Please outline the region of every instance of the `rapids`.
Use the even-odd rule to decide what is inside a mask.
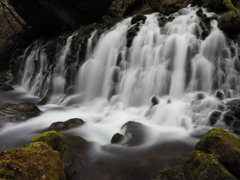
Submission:
[[[97,31],[94,31],[88,41],[86,61],[80,67],[74,66],[71,70],[71,77],[66,76],[68,56],[71,52],[71,42],[78,32],[73,33],[64,44],[59,44],[52,60],[48,59],[48,53],[46,49],[50,41],[39,40],[32,44],[19,59],[23,61],[23,66],[18,75],[19,83],[16,87],[15,93],[23,89],[35,99],[42,98],[51,90],[51,95],[46,105],[38,105],[43,112],[41,116],[19,123],[5,123],[0,130],[1,146],[11,146],[22,145],[48,127],[54,122],[67,120],[71,118],[82,118],[86,123],[82,126],[62,133],[79,135],[89,141],[96,142],[100,147],[106,145],[110,147],[127,148],[127,145],[110,145],[112,136],[116,133],[125,133],[122,127],[126,122],[131,121],[139,122],[146,126],[147,132],[144,136],[144,141],[135,148],[143,149],[168,141],[182,141],[193,146],[198,141],[200,136],[213,127],[209,123],[209,116],[214,110],[225,109],[225,103],[231,98],[237,97],[240,92],[240,79],[237,64],[239,49],[238,45],[228,40],[222,31],[218,29],[216,20],[211,20],[211,30],[209,35],[204,39],[196,33],[205,31],[199,26],[200,20],[196,13],[199,8],[187,7],[172,15],[176,17],[163,27],[159,27],[159,14],[148,14],[145,24],[140,24],[140,29],[133,41],[130,48],[126,47],[128,29],[132,27],[130,18],[124,20],[115,25],[112,29],[102,34],[96,44],[92,43]],[[225,93],[226,100],[219,100],[215,95],[217,90]],[[159,104],[152,106],[151,99],[154,96],[159,98]],[[215,126],[227,128],[220,119]],[[9,102],[13,96],[9,97],[1,101]],[[215,15],[204,10],[208,17]],[[95,150],[104,151],[101,148]],[[79,59],[75,59],[76,64]]]

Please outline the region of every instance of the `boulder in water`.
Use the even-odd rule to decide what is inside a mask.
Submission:
[[[140,145],[144,142],[146,134],[146,127],[142,124],[138,122],[130,121],[126,123],[122,126],[122,129],[126,130],[125,131],[125,135],[127,139],[127,140],[126,144],[130,146],[136,146]]]
[[[183,165],[163,170],[157,177],[158,180],[163,179],[169,180],[172,179],[181,180],[186,179],[190,179],[203,180],[201,179],[210,180],[214,179],[223,180],[227,179],[232,180],[237,180],[240,174],[240,138],[235,136],[234,136],[221,128],[214,128],[207,133],[203,137],[196,145],[194,150],[188,154],[185,160]]]
[[[82,170],[84,166],[87,162],[88,155],[91,145],[91,143],[80,137],[76,136],[65,136],[55,131],[48,131],[34,138],[31,142],[31,143],[36,142],[43,142],[49,145],[54,150],[59,152],[60,154],[62,165],[64,169],[67,179],[77,179],[82,176]]]
[[[116,144],[121,143],[125,138],[126,140],[125,136],[121,135],[123,134],[117,133],[115,134],[114,134],[111,140],[112,145],[113,144]]]
[[[56,122],[51,124],[50,126],[50,130],[57,130],[55,131],[67,130],[69,129],[78,127],[84,124],[85,123],[82,119],[76,118],[72,118],[74,119],[70,119],[64,122]]]
[[[35,117],[41,114],[41,110],[33,103],[29,102],[22,102],[24,103],[16,104],[7,103],[0,106],[0,120],[13,122],[24,121],[33,117]]]

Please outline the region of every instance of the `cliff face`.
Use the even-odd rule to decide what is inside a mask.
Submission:
[[[87,0],[89,1],[81,0],[69,0],[71,1],[63,0],[58,1],[56,0],[10,0],[10,3],[22,18],[35,29],[39,32],[43,34],[47,34],[56,35],[61,33],[69,29],[75,28],[79,25],[83,25],[88,24],[99,21],[105,12],[109,7],[113,0],[107,0],[103,1],[99,0]]]

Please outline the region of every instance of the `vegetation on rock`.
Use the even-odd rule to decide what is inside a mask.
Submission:
[[[209,180],[215,179],[222,180],[228,179],[231,180],[237,180],[237,177],[240,177],[240,153],[239,155],[240,149],[240,138],[235,136],[234,136],[221,128],[214,128],[207,133],[206,133],[200,141],[195,145],[195,150],[189,153],[186,158],[183,165],[164,170],[157,176],[157,180],[159,177],[163,178],[167,180],[173,179],[184,180],[182,179],[191,180],[193,179],[200,180],[204,179]]]
[[[8,150],[4,150],[4,151],[0,153],[0,178],[5,179],[13,179],[17,180],[28,179],[40,179],[38,180],[55,179],[64,180],[66,179],[61,163],[60,159],[59,152],[53,151],[51,147],[45,143],[39,142],[34,143],[30,143],[27,147],[23,148],[13,148]]]

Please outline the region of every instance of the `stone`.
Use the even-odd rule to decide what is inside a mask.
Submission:
[[[84,124],[85,122],[81,119],[77,118],[73,118],[63,122],[56,122],[51,124],[50,126],[50,130],[57,130],[55,131],[67,130],[69,129],[78,127]]]
[[[7,103],[0,106],[0,120],[3,121],[16,122],[21,121],[25,121],[33,117],[39,116],[41,114],[41,110],[33,103],[29,102],[22,102],[24,103],[15,104]]]

